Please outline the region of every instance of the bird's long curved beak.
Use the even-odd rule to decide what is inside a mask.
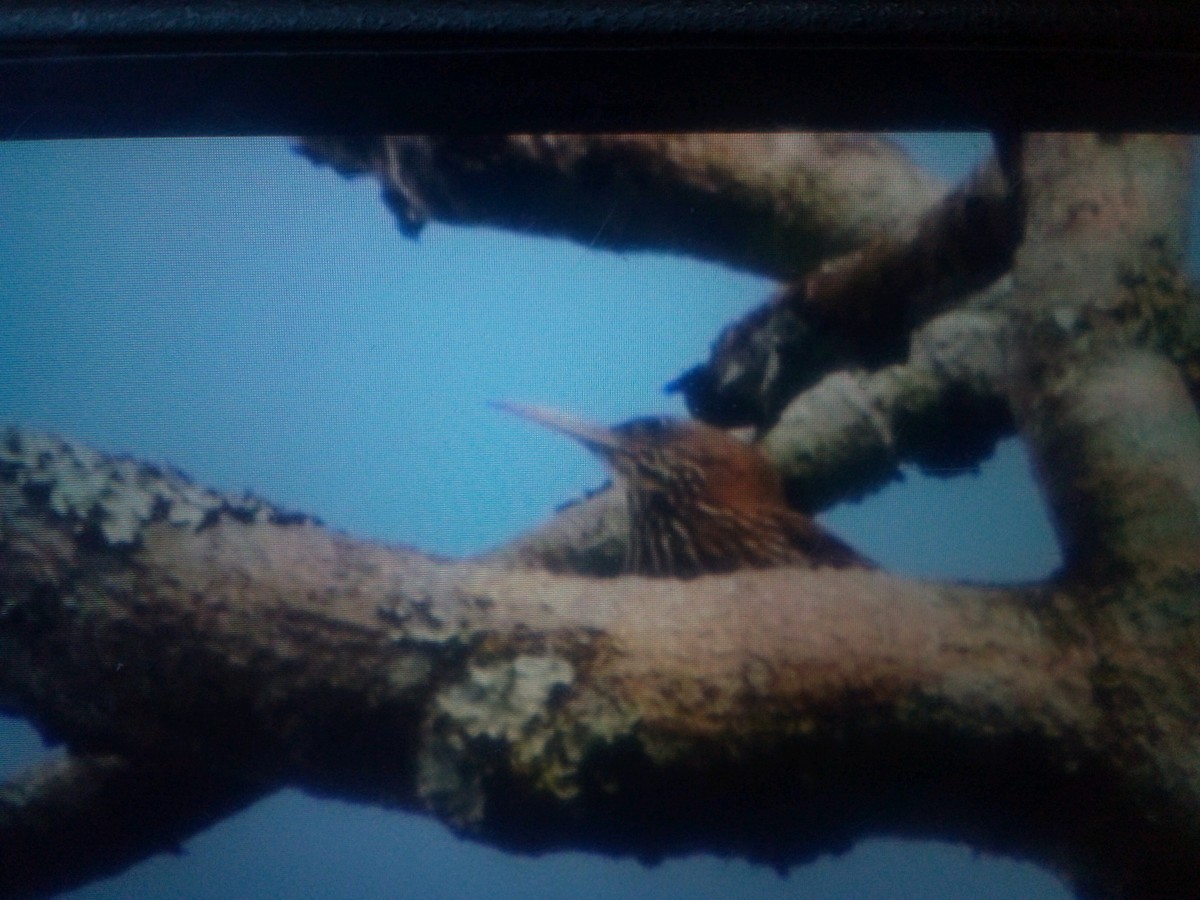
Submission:
[[[620,449],[621,442],[618,436],[608,427],[566,414],[550,408],[507,401],[494,401],[489,405],[515,415],[572,438],[591,450],[605,457]]]

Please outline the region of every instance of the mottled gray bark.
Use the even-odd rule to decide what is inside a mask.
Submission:
[[[1179,137],[1030,136],[1023,144],[1021,190],[1024,232],[1009,281],[915,329],[906,358],[875,368],[830,366],[804,390],[784,398],[763,443],[810,507],[865,489],[896,467],[908,444],[963,455],[955,412],[982,396],[1002,410],[983,436],[1014,427],[1026,438],[1063,540],[1067,569],[1045,584],[1001,588],[912,581],[876,571],[778,569],[692,579],[599,578],[621,544],[623,507],[609,492],[570,508],[554,524],[484,560],[451,562],[346,538],[253,497],[226,497],[194,486],[180,475],[27,431],[10,430],[0,445],[0,704],[62,740],[73,755],[53,771],[23,779],[0,794],[0,887],[8,894],[43,891],[112,871],[281,784],[430,813],[478,839],[525,851],[570,846],[649,857],[708,848],[787,866],[874,832],[945,836],[1046,863],[1092,897],[1194,897],[1200,848],[1200,427],[1192,394],[1196,303],[1178,273],[1190,150]],[[83,854],[63,845],[49,872],[54,830],[100,815],[112,828]],[[146,792],[168,777],[192,789]]]

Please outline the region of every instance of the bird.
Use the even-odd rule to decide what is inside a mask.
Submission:
[[[621,573],[684,579],[742,569],[783,566],[875,568],[873,563],[804,514],[788,506],[780,474],[757,448],[734,438],[719,428],[698,421],[661,416],[642,417],[607,427],[550,408],[499,400],[493,406],[572,438],[599,457],[612,474],[616,488],[623,491],[629,519],[629,536]]]

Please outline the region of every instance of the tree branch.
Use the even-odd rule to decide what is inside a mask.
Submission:
[[[817,330],[838,334],[855,348],[855,356],[867,363],[903,355],[909,334],[928,320],[989,285],[1010,269],[1014,252],[1022,236],[1025,218],[1020,189],[1019,152],[989,158],[962,184],[921,217],[909,233],[889,235],[847,255],[827,262],[783,292],[776,302],[794,306],[799,314],[814,321]]]
[[[1187,209],[1186,185],[1192,163],[1188,139],[1163,136],[1034,135],[1028,138],[1026,192],[1029,199],[1028,239],[1019,251],[1014,276],[1013,311],[1022,323],[1021,360],[1013,367],[1014,401],[1056,520],[1069,564],[1106,579],[1175,566],[1194,571],[1200,563],[1200,423],[1175,360],[1193,351],[1180,344],[1193,296],[1176,279],[1159,274],[1179,271]],[[1156,282],[1156,290],[1143,290],[1147,282]]]
[[[1197,697],[1193,649],[1200,636],[1194,611],[1169,630],[1092,632],[1079,617],[1080,598],[1062,589],[997,590],[913,582],[870,571],[775,570],[688,581],[562,577],[543,572],[449,563],[344,538],[257,500],[200,490],[177,474],[27,432],[8,432],[0,468],[0,703],[88,752],[154,759],[200,759],[236,784],[295,784],[339,796],[429,811],[482,840],[528,849],[584,845],[649,855],[706,848],[787,865],[871,831],[970,836],[980,845],[1049,861],[1098,894],[1114,883],[1176,894],[1200,847],[1200,788],[1190,730]],[[1118,659],[1123,669],[1152,664],[1160,679],[1102,699],[1095,679]],[[1146,728],[1169,728],[1180,738],[1152,751],[1163,780],[1146,781]],[[1179,585],[1142,585],[1145,609],[1169,602]],[[179,839],[178,830],[149,828],[144,853]],[[0,832],[5,848],[30,822],[11,814]],[[1132,707],[1154,716],[1144,721],[1116,715]],[[1146,838],[1128,844],[1131,817]],[[103,527],[133,509],[119,530]]]
[[[1056,582],[1001,589],[910,581],[876,571],[774,569],[692,579],[599,578],[622,539],[621,508],[610,493],[566,510],[559,523],[482,561],[453,563],[350,539],[252,496],[230,497],[195,486],[180,474],[29,431],[9,430],[0,442],[0,707],[28,717],[76,754],[54,771],[9,786],[0,803],[0,844],[27,891],[58,889],[159,850],[261,792],[282,784],[430,813],[477,839],[530,851],[571,845],[643,856],[706,849],[789,865],[873,831],[968,838],[977,846],[1030,857],[1062,871],[1086,897],[1192,897],[1200,848],[1200,473],[1200,427],[1183,379],[1196,356],[1194,299],[1178,273],[1189,149],[1178,137],[1030,136],[1020,163],[1027,221],[1011,281],[915,330],[907,362],[869,372],[843,370],[844,357],[784,358],[756,319],[745,332],[783,379],[760,377],[761,402],[779,422],[763,441],[811,506],[885,476],[902,456],[970,459],[1016,419],[1040,471],[1071,565]],[[380,166],[377,149],[417,154],[380,169],[411,210],[437,201],[461,209],[451,186],[474,183],[464,159],[479,148],[538,173],[521,186],[587,185],[579,170],[613,159],[583,218],[547,213],[530,190],[537,228],[607,229],[596,200],[606,189],[661,205],[659,225],[619,224],[608,239],[703,250],[781,270],[810,259],[808,248],[777,249],[785,231],[766,198],[792,182],[731,161],[698,189],[692,158],[722,158],[723,138],[487,139],[465,146],[417,138],[361,142],[361,159]],[[133,797],[141,804],[132,834],[46,864],[26,857],[56,849],[48,836]],[[733,194],[731,222],[776,224],[733,242],[662,224],[704,192]],[[138,778],[198,785],[178,806],[168,791],[138,793]],[[846,253],[846,219],[836,219],[821,253]],[[961,437],[948,412],[993,409]],[[614,172],[662,173],[663,188],[618,179]],[[831,138],[783,141],[787,153]],[[446,154],[453,179],[429,171]]]
[[[834,372],[790,402],[761,440],[761,447],[784,474],[793,503],[812,512],[848,499],[858,499],[898,476],[901,464],[914,463],[929,474],[952,475],[969,471],[990,456],[997,442],[1015,431],[1005,391],[1009,335],[1006,318],[989,309],[969,309],[942,315],[914,335],[908,361],[873,372]]]
[[[827,257],[845,253],[890,234],[907,231],[942,196],[944,188],[891,143],[871,134],[758,134],[600,135],[527,135],[455,137],[406,136],[305,138],[299,148],[312,161],[329,165],[348,178],[365,174],[377,179],[403,233],[415,236],[430,219],[459,224],[486,224],[532,233],[568,237],[593,248],[681,252],[785,279],[807,271]]]
[[[266,789],[261,784],[244,782],[199,763],[164,759],[131,761],[121,756],[83,756],[60,757],[31,769],[16,781],[0,786],[0,844],[5,864],[0,869],[0,897],[34,896],[66,890],[92,880],[114,874],[156,852],[178,852],[181,841],[259,798]]]
[[[785,406],[832,370],[865,368],[873,370],[902,362],[928,321],[955,307],[993,308],[1011,298],[1011,284],[996,281],[1007,272],[1022,234],[1024,211],[1016,170],[1020,154],[1006,153],[983,164],[967,181],[905,229],[879,237],[852,252],[827,261],[780,291],[768,304],[726,328],[715,343],[709,361],[688,371],[668,387],[683,393],[692,415],[725,426],[751,424],[764,428],[774,424]],[[990,393],[1003,393],[1005,388],[997,385]]]

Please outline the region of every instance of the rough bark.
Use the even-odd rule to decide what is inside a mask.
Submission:
[[[1177,720],[1173,746],[1142,746],[1147,734],[1118,715],[1153,712],[1156,735],[1195,707],[1196,611],[1177,602],[1181,576],[1143,586],[1137,601],[1153,628],[1084,628],[1078,608],[1096,601],[1052,586],[1005,590],[917,583],[873,572],[752,572],[694,581],[560,577],[538,571],[432,561],[413,552],[354,542],[256,500],[203,493],[173,475],[39,436],[13,432],[7,437],[3,491],[4,650],[0,692],[5,708],[30,717],[77,752],[105,750],[136,768],[137,803],[114,800],[108,768],[58,816],[86,820],[100,795],[108,815],[132,817],[118,832],[156,818],[206,823],[247,795],[282,783],[433,813],[481,838],[524,849],[579,845],[653,855],[699,848],[744,854],[785,866],[875,829],[971,838],[981,846],[1038,858],[1089,886],[1121,883],[1177,893],[1195,845],[1199,786],[1189,719]],[[72,853],[55,867],[57,883],[126,862]],[[35,790],[5,796],[6,827],[30,830],[26,809],[48,805]],[[1165,798],[1140,781],[1150,748],[1177,788]],[[146,797],[139,789],[171,759],[185,788]],[[186,790],[221,775],[241,792]],[[180,835],[162,828],[142,849],[151,853]],[[1125,681],[1125,670],[1155,671],[1152,682]],[[5,865],[10,893],[24,868]],[[1102,676],[1113,681],[1111,699],[1096,694]],[[1127,846],[1129,818],[1138,820],[1137,845]],[[1159,691],[1174,678],[1169,705]],[[873,802],[886,784],[889,802]]]
[[[708,361],[685,373],[668,387],[682,393],[693,415],[718,424],[773,426],[789,403],[834,369],[859,368],[871,370],[902,364],[930,320],[961,305],[982,311],[1004,303],[1011,295],[1011,284],[999,280],[1009,269],[1026,220],[1019,171],[1020,148],[1010,139],[1000,142],[1000,152],[980,166],[971,177],[907,227],[878,236],[850,253],[828,260],[779,291],[768,303],[723,330]],[[963,399],[963,416],[990,422],[994,435],[977,446],[989,453],[993,441],[1011,432],[1007,416],[995,416],[996,401],[1004,392],[992,386]],[[944,341],[955,325],[964,324],[969,332],[951,342],[972,341],[979,326],[974,320],[952,317],[935,324],[936,341]],[[918,452],[909,459],[920,464],[933,463]],[[927,368],[927,358],[914,360],[918,372]]]
[[[281,784],[432,813],[476,838],[523,851],[572,846],[651,857],[706,848],[787,866],[874,832],[949,837],[1046,863],[1091,897],[1194,897],[1200,851],[1200,429],[1188,374],[1196,356],[1194,299],[1178,274],[1189,144],[1179,137],[1030,136],[1020,154],[1024,233],[1008,284],[914,328],[907,360],[871,370],[830,365],[810,388],[786,399],[763,443],[810,506],[863,489],[896,466],[907,444],[952,457],[1006,427],[1025,436],[1063,540],[1067,569],[1045,584],[1003,588],[912,581],[876,571],[773,570],[682,580],[595,577],[621,539],[621,506],[609,492],[569,509],[558,523],[482,561],[453,562],[355,540],[256,498],[220,496],[170,472],[28,431],[10,430],[0,446],[0,706],[33,720],[74,754],[47,775],[31,775],[0,793],[0,886],[8,895],[43,891],[112,871]],[[68,828],[97,815],[131,840],[100,840],[84,854],[62,845],[51,874],[42,860],[58,822]],[[965,397],[1012,405],[960,441],[947,436]],[[147,794],[143,786],[175,778],[190,789]]]
[[[374,176],[402,231],[414,237],[429,220],[486,225],[571,238],[593,248],[679,251],[780,278],[800,274],[830,256],[842,254],[890,234],[909,231],[942,196],[944,188],[887,140],[864,134],[737,134],[531,135],[450,137],[398,136],[305,139],[300,151],[347,176]]]

